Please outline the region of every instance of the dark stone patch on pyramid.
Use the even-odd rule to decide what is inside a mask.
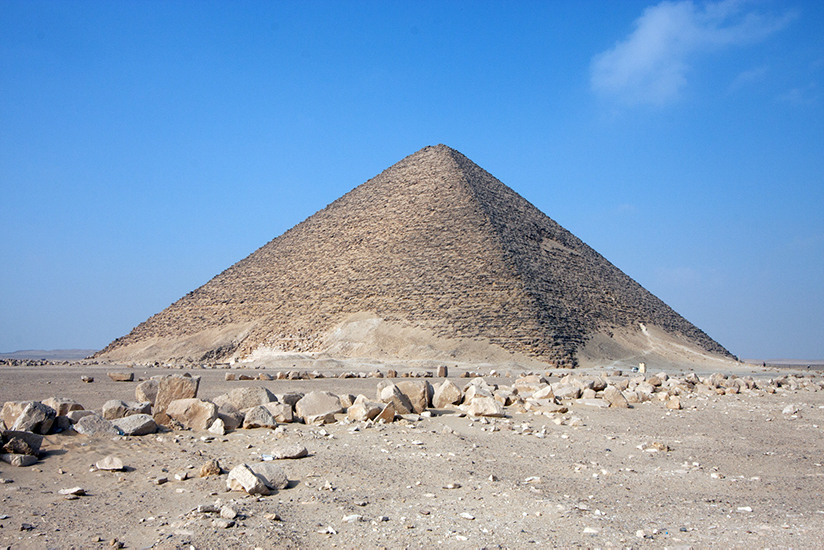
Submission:
[[[97,355],[103,356],[121,348],[140,350],[143,358],[154,353],[153,342],[190,338],[188,357],[200,361],[217,361],[230,355],[245,356],[260,346],[288,351],[321,352],[325,336],[349,316],[368,311],[389,322],[396,321],[427,329],[439,338],[483,338],[506,350],[521,353],[556,365],[574,365],[577,353],[593,335],[645,322],[713,354],[732,358],[730,353],[545,214],[457,151],[440,144],[417,151],[330,204],[115,341]],[[205,331],[226,329],[223,340],[205,339],[198,345],[196,335]],[[169,345],[157,347],[155,360],[169,360]]]

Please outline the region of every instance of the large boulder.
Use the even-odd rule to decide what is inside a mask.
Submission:
[[[217,406],[213,403],[195,398],[188,398],[171,401],[166,408],[165,414],[182,425],[190,429],[198,431],[207,430],[218,417]]]
[[[243,424],[243,428],[247,429],[260,428],[277,428],[277,422],[271,413],[266,407],[260,405],[250,408],[247,412],[244,418]]]
[[[270,492],[265,483],[247,464],[240,464],[231,470],[227,478],[227,488],[230,490],[244,491],[251,495],[268,495]]]
[[[41,447],[43,436],[29,432],[7,430],[2,432],[2,445],[4,453],[17,454],[23,454],[33,456],[37,456]]]
[[[218,418],[222,420],[226,430],[234,430],[241,426],[245,417],[235,406],[228,402],[225,402],[218,405]]]
[[[264,407],[272,414],[276,422],[285,423],[289,423],[293,422],[293,410],[291,406],[281,403],[272,402],[261,405]]]
[[[229,400],[239,411],[272,402],[276,402],[278,400],[271,391],[262,387],[243,387],[233,389],[227,394]]]
[[[137,402],[148,402],[154,405],[156,400],[159,386],[159,380],[154,378],[152,379],[146,380],[137,385],[135,389],[135,398]]]
[[[289,482],[283,469],[279,466],[270,462],[259,462],[250,465],[250,469],[255,473],[258,478],[262,480],[265,486],[269,489],[275,491],[286,488]]]
[[[384,405],[367,401],[363,402],[354,404],[347,409],[348,418],[353,421],[363,421],[375,419],[380,413]]]
[[[71,411],[84,409],[84,407],[73,400],[68,398],[51,397],[43,400],[42,403],[47,406],[55,410],[57,416],[67,416]]]
[[[442,409],[452,405],[460,403],[463,395],[460,388],[450,380],[446,380],[436,388],[432,400],[433,407],[437,409]]]
[[[602,398],[609,403],[610,407],[617,408],[628,408],[628,401],[621,391],[614,386],[610,385],[604,389]]]
[[[396,384],[401,393],[406,396],[410,403],[412,408],[412,412],[419,414],[428,408],[433,394],[432,387],[427,381],[402,381]]]
[[[12,431],[27,431],[44,435],[49,433],[55,421],[56,415],[55,410],[37,401],[33,401],[28,403],[24,408],[11,427]]]
[[[412,405],[408,397],[402,393],[396,385],[388,381],[383,381],[379,383],[377,391],[377,397],[380,403],[392,403],[396,414],[408,414],[412,412]]]
[[[109,400],[102,406],[102,416],[108,420],[112,420],[138,414],[151,414],[151,404],[147,402],[138,403],[134,402],[126,402],[119,400]]]
[[[491,397],[475,397],[467,406],[466,413],[471,416],[479,416],[502,417],[504,416],[504,409],[501,403]]]
[[[147,414],[135,414],[113,420],[112,423],[116,428],[122,431],[124,435],[137,436],[147,435],[157,432],[158,426],[151,415]]]
[[[343,412],[338,396],[329,392],[317,391],[312,391],[299,400],[295,406],[295,414],[307,424],[330,421],[330,416],[334,422],[334,414]]]
[[[27,401],[8,401],[3,404],[2,411],[0,411],[0,417],[6,429],[10,429],[16,420],[20,415],[29,402]]]
[[[81,418],[74,424],[73,429],[80,434],[92,436],[95,435],[123,435],[122,431],[107,420],[96,414],[91,414]]]
[[[164,424],[167,420],[161,415],[164,415],[167,407],[171,402],[176,400],[197,398],[200,377],[194,377],[183,375],[170,375],[162,377],[159,381],[158,390],[154,406],[154,414],[157,422]]]

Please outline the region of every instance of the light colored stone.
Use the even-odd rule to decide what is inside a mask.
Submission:
[[[81,417],[74,425],[73,429],[78,433],[85,435],[106,435],[110,434],[117,435],[122,435],[122,431],[107,420],[96,414],[92,414]]]
[[[227,478],[227,485],[228,489],[238,491],[244,491],[251,495],[268,495],[269,491],[262,479],[257,476],[247,464],[240,464],[231,470]]]
[[[131,402],[126,402],[119,400],[110,400],[103,404],[101,412],[104,419],[112,420],[136,414],[151,414],[151,404],[148,402],[139,403]]]
[[[282,459],[296,459],[305,457],[309,454],[305,446],[296,443],[290,444],[275,447],[272,451],[272,457],[277,460]]]
[[[531,398],[536,400],[543,399],[554,399],[555,397],[552,386],[548,385],[535,391],[531,396]]]
[[[621,391],[616,386],[608,385],[603,392],[603,399],[608,403],[610,407],[617,408],[628,408],[628,401]]]
[[[65,416],[69,414],[69,412],[77,410],[83,410],[83,406],[71,399],[67,398],[52,397],[43,400],[42,403],[47,406],[55,410],[57,416]]]
[[[667,401],[666,406],[667,409],[675,410],[679,410],[682,408],[680,398],[678,397],[672,397]]]
[[[113,471],[119,471],[124,469],[124,465],[121,459],[114,456],[110,455],[95,463],[95,467],[100,470]]]
[[[353,421],[363,421],[375,419],[380,413],[382,409],[382,405],[366,401],[367,402],[358,403],[353,405],[347,409],[348,418]]]
[[[292,407],[283,403],[271,402],[263,405],[272,415],[276,422],[283,423],[292,423],[294,418]]]
[[[196,398],[200,381],[200,377],[195,377],[179,375],[171,375],[163,377],[159,380],[158,389],[154,405],[154,413],[158,422],[163,424],[165,419],[161,416],[160,419],[158,417],[166,412],[167,407],[171,402],[176,400]]]
[[[555,398],[562,400],[571,399],[578,399],[581,395],[581,388],[577,386],[570,384],[565,385],[560,385],[554,388],[554,392]]]
[[[28,431],[45,435],[49,433],[56,417],[56,411],[50,407],[46,406],[39,402],[34,401],[27,403],[20,414],[16,419],[11,427],[12,431]]]
[[[397,414],[408,414],[412,412],[412,405],[407,396],[403,394],[395,384],[387,380],[379,382],[377,390],[377,397],[379,402],[384,403],[392,403]]]
[[[106,374],[112,381],[119,382],[132,382],[134,379],[134,373],[121,373],[111,372]]]
[[[283,469],[279,466],[270,462],[253,463],[248,467],[261,479],[267,488],[273,491],[286,488],[289,483],[286,475]]]
[[[396,414],[396,411],[393,403],[387,403],[379,414],[375,419],[376,422],[380,422],[389,423],[393,422]]]
[[[227,505],[223,505],[221,508],[219,513],[222,518],[231,520],[237,518],[237,513],[235,509]]]
[[[475,397],[469,404],[466,411],[468,415],[475,416],[481,416],[504,417],[504,409],[500,402],[491,397]]]
[[[257,387],[242,387],[231,390],[227,395],[230,401],[238,410],[242,410],[269,403],[278,401],[275,395],[269,390],[263,387],[255,386]]]
[[[79,486],[70,488],[64,489],[59,490],[58,493],[64,496],[68,495],[81,496],[85,495],[85,490]]]
[[[343,412],[340,401],[336,395],[329,392],[313,391],[303,396],[295,405],[295,414],[308,424],[317,422],[320,420],[327,421],[331,415]],[[334,415],[332,419],[334,422]]]
[[[409,381],[401,381],[395,385],[403,395],[406,396],[411,406],[411,412],[419,414],[428,408],[432,395],[432,386],[426,381],[417,382]]]
[[[75,410],[70,412],[65,416],[69,419],[70,423],[74,424],[82,418],[86,416],[92,415],[96,414],[92,411],[84,410]]]
[[[226,430],[235,430],[243,424],[244,416],[235,406],[228,402],[220,404],[216,403],[218,406],[218,416],[224,423]]]
[[[223,420],[219,416],[212,424],[208,429],[209,432],[216,435],[221,436],[225,435],[227,433],[226,426]]]
[[[455,404],[459,404],[463,396],[462,392],[458,386],[449,380],[446,380],[436,388],[432,399],[433,407],[437,409],[442,409]]]
[[[124,435],[139,436],[156,433],[158,429],[158,427],[152,416],[148,414],[136,414],[112,420],[112,424],[118,429],[122,431]]]
[[[248,410],[244,418],[243,425],[243,429],[266,428],[276,428],[278,423],[267,408],[263,406],[255,406]]]
[[[194,398],[172,400],[168,405],[165,411],[166,415],[188,428],[195,430],[206,430],[218,418],[217,409],[214,403]]]
[[[0,460],[9,464],[16,467],[24,467],[32,465],[37,462],[37,458],[31,455],[19,454],[5,453],[0,455]]]
[[[137,402],[147,402],[154,405],[157,396],[159,385],[159,379],[149,379],[138,384],[135,389],[135,398]]]
[[[27,401],[8,401],[4,403],[0,416],[6,429],[11,429],[15,422],[29,402]]]

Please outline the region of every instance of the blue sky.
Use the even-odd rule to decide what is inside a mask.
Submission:
[[[100,348],[349,190],[423,146],[444,143],[459,150],[544,211],[735,354],[745,358],[823,358],[823,2],[753,1],[699,2],[0,2],[0,313],[0,349]]]

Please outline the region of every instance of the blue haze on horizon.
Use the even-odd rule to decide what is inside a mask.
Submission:
[[[527,199],[736,355],[747,358],[823,359],[823,5],[821,1],[617,2],[27,2],[0,2],[0,193],[3,217],[0,236],[0,350],[102,347],[353,188],[422,147],[442,143],[455,148]]]

